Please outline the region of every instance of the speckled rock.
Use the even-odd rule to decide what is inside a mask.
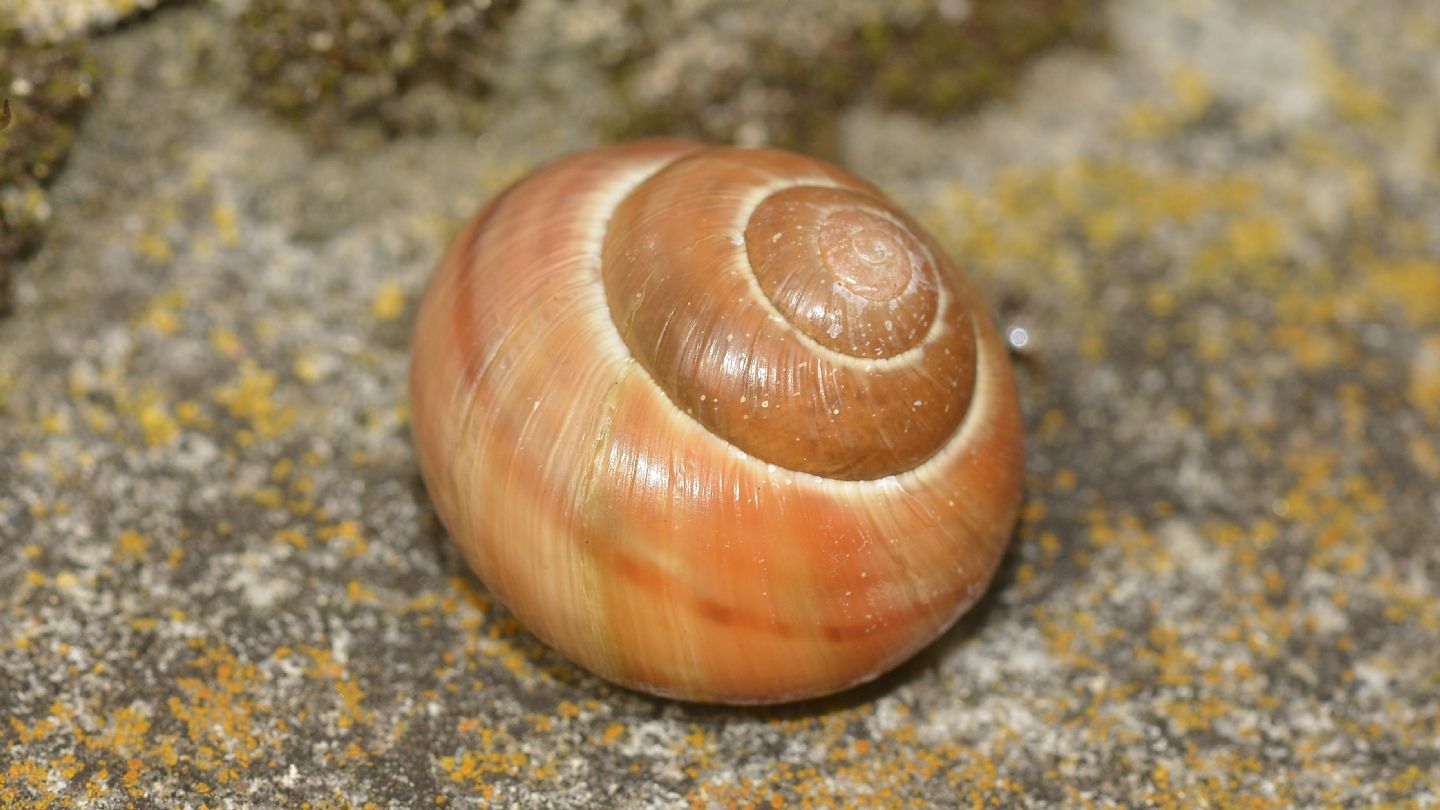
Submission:
[[[52,237],[19,269],[18,310],[0,329],[0,807],[747,807],[751,806],[1440,807],[1440,254],[1440,8],[1423,0],[1365,3],[1116,0],[1109,9],[1109,52],[1045,56],[1006,102],[970,117],[932,123],[865,104],[847,111],[839,127],[842,157],[925,220],[1031,340],[1019,373],[1029,431],[1027,507],[1008,561],[982,606],[914,662],[867,688],[823,702],[767,710],[704,708],[651,699],[606,686],[537,643],[467,573],[429,511],[408,438],[404,379],[411,306],[447,238],[486,197],[546,156],[594,143],[606,109],[580,85],[531,96],[497,84],[506,112],[479,140],[445,131],[315,153],[298,133],[236,101],[239,68],[228,17],[211,6],[162,13],[95,44],[106,85],[52,195]]]
[[[15,30],[0,29],[0,97],[7,103],[8,118],[0,132],[0,317],[8,312],[11,289],[9,269],[15,261],[35,248],[52,213],[45,188],[57,178],[76,136],[76,129],[96,90],[97,66],[81,42],[28,42]]]
[[[910,0],[878,6],[866,0],[836,0],[828,4],[722,0],[611,2],[607,0],[463,0],[441,3],[412,0],[360,0],[338,5],[295,0],[235,0],[237,37],[247,68],[243,96],[302,127],[321,144],[368,125],[388,136],[445,129],[483,130],[509,106],[491,102],[496,83],[509,95],[554,95],[576,103],[571,115],[595,122],[608,137],[678,134],[753,145],[767,143],[834,155],[836,118],[842,109],[863,98],[930,118],[943,117],[1003,93],[1016,83],[1026,62],[1057,43],[1097,41],[1100,0],[1025,0],[983,4]]]
[[[153,10],[161,5],[176,0],[6,0],[0,7],[0,23],[8,23],[23,33],[28,40],[34,42],[56,41],[69,38],[80,33],[108,28],[136,15]]]
[[[675,133],[746,145],[773,144],[833,157],[839,148],[834,127],[841,110],[862,99],[926,118],[941,118],[1005,93],[1023,74],[1023,66],[1038,53],[1063,42],[1095,43],[1101,4],[1096,0],[1013,0],[1004,4],[911,0],[879,4],[862,0],[834,0],[829,3],[786,3],[773,0],[695,0],[683,3],[648,0],[619,4],[596,0],[531,0],[522,11],[512,59],[526,85],[533,88],[588,86],[613,109],[599,117],[601,130],[614,138]],[[555,61],[551,55],[561,49],[571,57]]]
[[[447,125],[479,129],[483,121],[482,96],[486,93],[494,66],[501,60],[504,27],[519,4],[518,0],[465,0],[443,3],[414,0],[362,0],[338,4],[291,0],[248,0],[235,23],[247,70],[243,94],[291,121],[305,121],[313,137],[323,141],[334,138],[339,127],[373,121],[389,133],[426,131]]]

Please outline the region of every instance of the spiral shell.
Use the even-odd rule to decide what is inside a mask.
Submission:
[[[1021,493],[1021,423],[1005,350],[973,289],[928,235],[875,188],[829,164],[782,151],[711,148],[685,141],[649,140],[581,153],[545,166],[492,200],[457,238],[432,278],[418,313],[410,375],[414,427],[421,468],[439,514],[470,566],[532,632],[590,670],[620,684],[662,695],[730,703],[782,702],[829,693],[874,678],[934,639],[979,597],[1004,552]]]

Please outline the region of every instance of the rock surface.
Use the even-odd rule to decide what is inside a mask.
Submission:
[[[1440,804],[1440,80],[1440,7],[1421,1],[1115,3],[1107,9],[1109,52],[1051,53],[1025,76],[1012,99],[940,124],[857,104],[841,120],[842,158],[925,220],[1030,340],[1019,372],[1029,431],[1027,507],[1006,565],[980,608],[915,661],[864,689],[816,703],[757,711],[688,706],[626,693],[577,670],[529,636],[462,566],[435,521],[413,463],[405,401],[407,334],[414,301],[445,242],[482,201],[541,159],[595,143],[605,101],[581,86],[528,97],[504,76],[487,129],[343,140],[326,149],[240,101],[233,3],[167,9],[93,43],[103,89],[51,194],[51,231],[39,252],[16,268],[18,309],[0,324],[0,805],[27,807],[619,807],[872,806],[1434,807]],[[561,22],[584,30],[556,4],[534,0],[509,28],[521,53]]]

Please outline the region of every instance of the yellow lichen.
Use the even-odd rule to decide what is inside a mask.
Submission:
[[[374,318],[381,321],[389,321],[397,319],[404,314],[408,299],[404,289],[395,282],[386,282],[379,287],[372,300],[371,307],[371,313]]]
[[[121,533],[117,540],[116,547],[120,556],[133,559],[143,558],[150,548],[150,540],[143,535],[132,530],[128,530]]]

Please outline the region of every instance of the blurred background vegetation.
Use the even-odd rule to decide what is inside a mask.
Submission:
[[[799,3],[648,0],[559,2],[542,0],[212,0],[233,17],[233,52],[217,56],[239,62],[237,94],[255,106],[296,126],[319,149],[353,137],[388,139],[437,129],[481,133],[514,94],[543,93],[563,84],[584,86],[587,92],[556,94],[562,104],[583,96],[593,103],[575,110],[603,141],[669,133],[748,145],[771,144],[835,159],[838,154],[837,116],[859,102],[935,120],[962,113],[1011,90],[1033,57],[1055,45],[1103,46],[1099,0],[910,0],[886,5],[850,0]],[[37,248],[50,212],[45,190],[61,169],[89,102],[105,88],[91,55],[92,37],[167,5],[196,4],[202,0],[12,0],[8,16],[0,16],[0,91],[13,100],[16,119],[0,138],[0,305],[8,288],[5,269]],[[511,25],[524,3],[540,4],[527,29]]]

